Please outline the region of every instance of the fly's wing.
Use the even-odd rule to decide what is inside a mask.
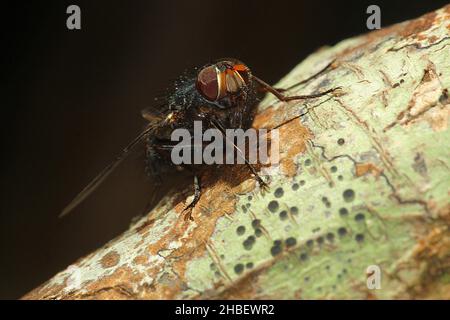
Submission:
[[[139,143],[143,141],[152,130],[153,126],[149,126],[137,136],[134,140],[129,143],[115,159],[112,163],[111,163],[96,176],[75,198],[64,208],[59,216],[60,218],[68,214],[89,196],[122,162]]]

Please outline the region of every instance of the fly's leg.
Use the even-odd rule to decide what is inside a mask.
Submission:
[[[263,191],[268,191],[269,187],[268,185],[261,177],[258,173],[256,169],[247,159],[245,155],[235,143],[226,137],[227,142],[231,143],[232,144],[234,149],[236,149],[237,153],[237,155],[241,157],[244,160],[245,164],[249,169],[254,176],[260,187]]]
[[[294,84],[287,88],[272,88],[275,90],[279,92],[280,93],[286,92],[290,90],[303,84],[307,83],[316,78],[327,71],[327,70],[332,68],[335,65],[336,59],[333,59],[323,68],[321,70],[307,78],[300,81]],[[262,87],[263,91],[268,91],[263,88]]]
[[[300,85],[308,82],[317,77],[325,72],[334,65],[335,60],[330,61],[324,68],[315,74],[285,89],[283,88],[275,88],[271,86],[261,79],[253,75],[252,77],[263,91],[272,93],[274,95],[281,101],[303,100],[308,99],[317,98],[329,94],[341,88],[339,87],[333,88],[325,91],[314,94],[306,95],[286,96],[284,93],[291,89]],[[268,190],[268,186],[262,179],[258,174],[255,169],[247,160],[246,163],[247,165],[256,178],[260,186],[264,191]],[[235,146],[239,150],[239,149]]]
[[[254,80],[258,83],[263,91],[272,93],[281,101],[286,101],[306,99],[316,98],[327,94],[339,89],[339,87],[327,90],[327,91],[309,95],[287,96],[282,94],[300,85],[307,83],[312,80],[324,73],[335,65],[335,59],[328,63],[325,67],[316,73],[309,77],[287,88],[275,88],[271,86],[262,80],[257,77],[253,76]]]
[[[247,166],[254,176],[262,190],[264,191],[268,191],[269,187],[268,185],[261,177],[258,173],[256,169],[247,159],[245,155],[242,151],[234,142],[235,141],[230,140],[225,133],[225,129],[223,127],[220,123],[221,122],[213,121],[210,123],[215,127],[222,132],[225,138],[225,142],[231,144],[236,151],[237,151],[237,155],[241,157],[244,161],[246,166]]]
[[[194,197],[190,204],[185,207],[183,211],[184,213],[185,211],[185,220],[189,220],[193,221],[192,212],[195,206],[198,202],[200,198],[201,194],[201,189],[200,180],[196,174],[194,174]]]
[[[182,167],[185,168],[189,168],[193,174],[194,180],[194,197],[193,199],[183,210],[185,220],[189,220],[193,221],[192,212],[199,200],[201,195],[201,190],[200,179],[196,173],[192,168],[186,167]],[[171,145],[160,145],[156,147],[164,151],[164,149],[169,150],[173,148],[175,146]]]
[[[247,161],[246,160],[246,164],[254,176],[258,183],[260,187],[263,191],[268,191],[269,187],[267,183],[263,180],[256,170],[254,166]]]
[[[262,80],[254,76],[252,76],[256,82],[260,85],[262,89],[273,94],[274,95],[281,101],[288,102],[286,101],[298,100],[302,100],[316,98],[326,95],[340,89],[340,87],[333,88],[325,91],[314,94],[306,95],[286,96],[281,92],[277,89],[271,86]]]

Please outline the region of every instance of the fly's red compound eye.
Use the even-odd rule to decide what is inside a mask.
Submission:
[[[228,95],[233,95],[237,94],[248,84],[250,75],[248,67],[241,63],[236,63],[229,61],[222,61],[213,65],[207,66],[200,71],[197,78],[197,90],[207,99],[211,101],[216,101],[225,97]]]
[[[211,101],[216,101],[219,95],[219,90],[218,75],[215,66],[208,66],[200,71],[198,75],[197,82],[197,88],[202,95],[207,99]]]

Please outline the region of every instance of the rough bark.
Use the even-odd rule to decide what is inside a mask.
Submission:
[[[301,113],[307,114],[280,127],[281,164],[261,170],[270,178],[270,191],[263,194],[250,176],[243,176],[243,168],[225,167],[217,181],[207,174],[203,178],[206,186],[202,197],[193,214],[195,221],[186,221],[181,213],[188,198],[170,194],[151,212],[132,225],[125,233],[77,262],[25,296],[25,299],[191,299],[218,298],[280,299],[343,298],[450,298],[450,156],[448,123],[450,114],[450,5],[423,17],[341,42],[330,48],[324,48],[310,56],[278,83],[276,87],[286,87],[310,76],[335,59],[331,69],[291,92],[302,94],[342,86],[340,93],[308,101],[283,103],[269,96],[261,103],[254,124],[256,128],[271,128]],[[379,265],[382,273],[381,290],[369,290],[366,284],[368,265]]]

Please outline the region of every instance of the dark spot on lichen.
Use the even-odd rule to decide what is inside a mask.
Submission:
[[[279,209],[279,205],[277,201],[275,200],[273,200],[269,202],[268,206],[269,212],[270,210],[273,214],[274,213]]]
[[[305,180],[300,180],[299,182],[300,186],[304,186],[305,184]]]
[[[298,208],[295,206],[294,206],[290,208],[290,212],[291,214],[296,215],[298,214]]]
[[[337,167],[336,166],[332,166],[330,169],[330,171],[334,173],[337,172]]]
[[[260,237],[262,234],[262,230],[260,228],[256,228],[254,234],[255,232],[255,236],[257,237]]]
[[[365,217],[363,213],[357,213],[359,214],[355,215],[354,219],[356,220],[354,221],[361,222],[365,220]]]
[[[252,222],[252,227],[255,228],[255,229],[260,227],[261,225],[261,220],[259,219],[254,219]]]
[[[249,236],[243,243],[244,248],[247,250],[251,250],[255,242],[255,237],[253,236]]]
[[[308,254],[306,253],[301,253],[300,256],[300,260],[302,261],[306,261],[308,258]]]
[[[364,241],[364,235],[362,234],[356,234],[355,239],[357,242],[361,242]]]
[[[297,183],[293,183],[292,185],[292,189],[293,191],[297,191],[299,188],[299,184]]]
[[[274,246],[281,246],[282,242],[281,240],[275,240],[274,242]]]
[[[338,178],[339,181],[342,181],[343,180],[343,176],[341,175],[339,175]]]
[[[284,210],[280,212],[279,215],[280,219],[282,220],[286,220],[288,217],[287,212],[288,211]]]
[[[250,201],[254,198],[250,195],[247,197],[248,201]]]
[[[281,253],[282,249],[282,247],[280,246],[274,245],[271,249],[271,255],[274,256],[275,256]]]
[[[286,239],[285,242],[286,246],[289,247],[295,246],[297,242],[295,238],[294,237],[290,237]]]
[[[445,105],[449,102],[449,98],[448,89],[444,89],[442,92],[440,97],[439,98],[439,102],[444,105]]]
[[[343,197],[346,202],[352,202],[354,200],[355,196],[355,194],[353,190],[351,189],[346,189],[343,193]]]
[[[248,209],[251,205],[251,203],[247,203],[246,206]]]
[[[279,198],[283,196],[284,195],[284,191],[283,188],[280,187],[278,188],[274,191],[274,196],[277,198]]]
[[[216,277],[220,277],[221,275],[219,271],[215,271],[214,274]]]
[[[338,230],[338,232],[339,236],[343,237],[344,236],[347,234],[347,229],[344,227],[340,227]]]
[[[238,227],[237,227],[236,231],[237,235],[243,235],[245,232],[245,226],[240,226]]]
[[[311,159],[306,159],[304,162],[305,166],[307,166],[311,165],[312,162]]]
[[[244,265],[240,263],[236,265],[235,264],[234,270],[236,274],[240,274],[242,273],[244,269]]]
[[[241,206],[243,212],[246,213],[247,211],[247,207],[244,205]]]
[[[340,138],[337,140],[337,144],[339,145],[343,145],[345,142],[346,141],[342,138]]]
[[[211,263],[210,265],[210,269],[213,270],[217,269],[216,268],[216,267],[215,263]]]
[[[253,268],[254,266],[253,262],[249,262],[246,264],[246,268],[249,269]]]
[[[347,209],[345,208],[340,208],[339,211],[339,213],[341,217],[345,217],[348,216],[348,212],[349,213]]]
[[[423,153],[420,153],[420,152],[416,154],[414,158],[414,163],[412,164],[412,168],[418,173],[424,177],[427,177],[428,173],[428,170]]]
[[[319,89],[328,87],[331,83],[331,80],[327,78],[326,78],[320,82],[317,87]]]
[[[312,247],[314,243],[314,241],[312,239],[308,239],[310,240],[307,240],[306,244],[308,247]]]
[[[304,278],[305,283],[306,282],[309,282],[310,278],[308,276]]]
[[[324,238],[320,236],[320,238],[319,236],[316,240],[319,245],[322,245],[324,241]]]
[[[331,206],[331,204],[327,197],[323,196],[325,197],[322,197],[322,201],[327,208],[330,208]]]
[[[328,232],[330,233],[327,233],[326,238],[329,242],[333,242],[335,237],[333,233],[332,232]]]

